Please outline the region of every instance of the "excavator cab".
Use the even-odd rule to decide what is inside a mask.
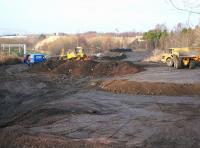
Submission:
[[[75,49],[71,49],[67,50],[67,52],[65,55],[65,50],[63,49],[61,49],[61,58],[63,58],[65,60],[70,60],[74,59],[79,60],[83,60],[87,59],[87,55],[85,53],[83,48],[81,47],[76,47]]]
[[[76,58],[76,54],[75,50],[71,49],[70,48],[67,52],[66,58],[67,56],[66,60],[76,59],[74,58]]]
[[[77,56],[77,60],[83,60],[87,57],[85,53],[83,48],[82,47],[79,47],[75,48],[75,51]]]

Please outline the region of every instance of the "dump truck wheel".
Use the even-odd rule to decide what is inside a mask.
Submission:
[[[196,64],[194,60],[190,60],[189,67],[189,69],[191,69],[195,68]]]
[[[172,67],[174,64],[173,59],[172,58],[168,58],[166,61],[166,63],[168,67]]]
[[[175,56],[176,57],[173,57],[174,66],[177,70],[178,69],[182,68],[182,59],[179,58]]]

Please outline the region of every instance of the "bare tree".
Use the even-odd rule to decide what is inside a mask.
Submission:
[[[192,0],[185,1],[187,0],[182,0],[183,7],[182,5],[182,7],[177,5],[173,0],[169,0],[170,4],[176,9],[178,10],[187,12],[191,14],[200,14],[200,11],[196,10],[197,9],[200,7],[200,3],[199,0],[195,0],[191,1]]]
[[[188,12],[187,24],[187,28],[183,30],[187,33],[179,35],[179,39],[182,41],[181,45],[185,44],[186,43],[187,43],[187,47],[188,46],[194,45],[193,42],[196,35],[195,30],[191,30],[190,18],[192,14],[196,14],[199,15],[200,13],[200,9],[199,11],[200,5],[200,1],[198,0],[180,0],[172,1],[174,0],[169,0],[170,4],[176,9],[180,11],[187,12]],[[178,3],[179,1],[179,5]]]

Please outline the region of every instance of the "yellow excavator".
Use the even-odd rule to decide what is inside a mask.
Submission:
[[[67,54],[64,48],[61,49],[61,54],[60,55],[61,59],[66,60],[73,60],[71,59],[80,60],[87,60],[88,58],[88,57],[84,51],[85,50],[81,47],[76,47],[75,49],[71,49],[67,50]]]

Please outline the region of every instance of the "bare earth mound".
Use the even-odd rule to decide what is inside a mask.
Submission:
[[[52,72],[58,74],[63,74],[70,75],[76,77],[84,76],[88,76],[92,75],[93,71],[95,67],[98,63],[99,62],[91,61],[68,61],[64,63],[55,68]]]
[[[60,65],[64,63],[64,61],[60,60],[58,59],[60,58],[52,58],[47,61],[48,62],[43,63],[39,63],[32,66],[28,71],[34,73],[39,73],[43,72],[41,73],[45,72],[44,73],[52,71],[53,69]]]
[[[162,83],[154,82],[156,83],[142,82],[143,83],[133,81],[123,80],[108,80],[110,81],[105,81],[101,83],[100,87],[104,90],[109,91],[115,93],[124,93],[142,95],[160,95],[175,96],[194,95],[200,95],[200,84],[178,84],[166,83]]]
[[[7,65],[14,64],[18,64],[22,63],[22,58],[14,56],[12,56],[0,55],[0,65]]]
[[[143,69],[138,67],[134,65],[130,62],[102,62],[98,64],[97,64],[94,69],[93,75],[96,77],[111,76],[120,76],[124,75],[137,73],[143,70]]]
[[[142,71],[143,69],[136,66],[130,62],[122,61],[117,62],[115,61],[99,62],[91,60],[89,61],[65,61],[53,60],[49,60],[48,62],[35,65],[30,69],[29,70],[30,72],[37,73],[44,72],[56,74],[65,74],[74,77],[79,77],[92,76],[96,77],[113,76],[119,76],[129,74],[133,74]]]

